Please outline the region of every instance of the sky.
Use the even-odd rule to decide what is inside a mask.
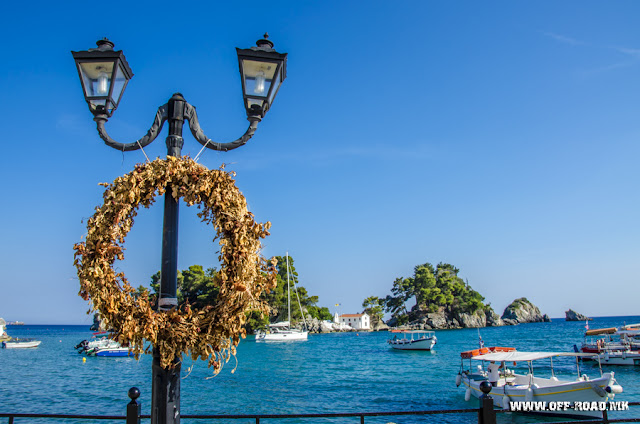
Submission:
[[[102,202],[103,182],[110,182],[146,159],[141,151],[119,152],[102,143],[83,96],[71,52],[87,49],[106,36],[124,53],[134,73],[121,102],[105,128],[114,139],[127,144],[145,135],[158,109],[177,91],[196,107],[205,135],[217,142],[234,141],[247,127],[235,47],[249,48],[267,31],[278,52],[288,53],[288,74],[272,107],[247,145],[230,152],[204,151],[199,162],[214,170],[224,164],[237,173],[236,180],[258,222],[272,222],[271,236],[264,240],[264,256],[291,254],[302,285],[332,312],[358,313],[366,297],[388,295],[395,278],[412,276],[415,265],[448,262],[500,314],[515,298],[526,297],[551,317],[562,317],[569,308],[589,316],[638,315],[640,264],[638,197],[640,141],[640,3],[569,0],[561,2],[465,1],[277,1],[266,3],[226,2],[115,2],[96,4],[84,2],[10,2],[3,6],[0,78],[4,149],[0,165],[2,184],[0,263],[0,317],[32,324],[90,324],[89,305],[77,295],[79,289],[72,248],[86,233],[86,221]],[[161,268],[162,198],[152,209],[141,210],[126,240],[125,260],[116,264],[134,286],[150,283],[150,276]],[[179,270],[193,265],[218,266],[213,229],[199,222],[195,210],[180,205]],[[167,124],[158,138],[144,150],[151,159],[166,156]],[[185,128],[183,153],[194,157],[201,147]]]

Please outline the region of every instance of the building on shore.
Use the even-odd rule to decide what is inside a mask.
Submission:
[[[371,322],[370,317],[367,313],[359,314],[345,314],[339,315],[336,313],[334,317],[334,322],[338,323],[338,324],[347,326],[356,330],[371,330]]]

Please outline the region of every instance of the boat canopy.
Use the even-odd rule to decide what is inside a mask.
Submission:
[[[610,327],[612,328],[607,328],[597,329],[587,330],[585,333],[586,336],[600,335],[605,334],[615,334],[618,328],[614,327]]]
[[[283,322],[278,322],[273,324],[269,324],[269,327],[278,328],[283,328],[291,326],[289,321],[281,321]]]
[[[633,330],[621,330],[616,333],[620,335],[625,335],[633,337],[638,336],[640,335],[640,329],[637,329]]]
[[[560,352],[532,352],[512,351],[510,352],[495,352],[474,356],[470,359],[479,360],[501,362],[525,362],[559,356],[576,357],[582,357],[595,356],[598,354],[588,353]]]
[[[430,333],[435,334],[435,332],[434,331],[426,330],[401,330],[395,329],[397,330],[392,330],[389,332],[394,333],[413,334],[421,334]]]

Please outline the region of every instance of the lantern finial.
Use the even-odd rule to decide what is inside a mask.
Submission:
[[[265,33],[263,37],[265,37],[264,38],[257,41],[256,44],[258,49],[261,50],[268,51],[272,51],[273,49],[274,43],[267,39],[269,37],[268,33]]]
[[[114,45],[114,43],[109,40],[105,37],[102,39],[97,41],[96,44],[98,46],[97,50],[102,51],[113,51]]]

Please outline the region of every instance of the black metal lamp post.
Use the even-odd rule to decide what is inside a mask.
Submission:
[[[157,137],[165,121],[169,121],[169,134],[166,139],[168,156],[181,156],[183,124],[186,120],[195,139],[205,147],[220,151],[228,151],[244,145],[254,134],[258,124],[270,108],[286,75],[287,53],[281,54],[273,50],[273,44],[266,33],[263,39],[257,41],[257,46],[249,49],[237,49],[246,113],[250,124],[244,135],[230,143],[213,143],[200,128],[195,108],[187,102],[180,93],[175,93],[165,105],[159,107],[153,124],[145,136],[132,143],[124,144],[114,140],[106,133],[105,124],[117,107],[128,82],[133,74],[122,52],[113,50],[114,44],[106,38],[97,42],[97,48],[72,53],[75,60],[86,100],[97,124],[99,135],[108,146],[123,151],[142,149]],[[171,195],[165,194],[160,292],[158,300],[158,310],[168,310],[177,306],[178,202]],[[178,424],[180,420],[180,363],[176,357],[174,369],[163,369],[160,365],[159,351],[154,347],[152,371],[152,387],[151,424]],[[171,188],[167,187],[166,193],[171,193]]]

